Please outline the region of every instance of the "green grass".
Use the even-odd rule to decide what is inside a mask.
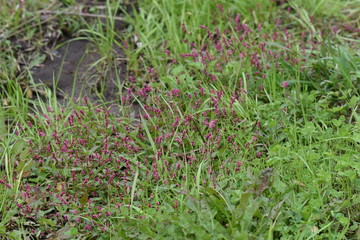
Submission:
[[[120,34],[116,32],[112,18],[120,7],[117,2],[106,1],[108,20],[74,21],[80,16],[67,16],[56,20],[82,38],[88,38],[96,45],[103,56],[101,66],[112,64],[114,45],[119,45],[127,54],[130,81],[118,80],[123,112],[121,117],[109,114],[105,107],[95,106],[82,99],[59,107],[54,94],[47,89],[47,100],[30,99],[31,77],[28,69],[31,64],[42,59],[35,47],[30,53],[23,53],[12,44],[12,35],[20,38],[33,34],[29,41],[34,42],[42,39],[41,24],[30,30],[18,23],[25,20],[39,24],[38,11],[45,6],[26,1],[26,8],[34,10],[23,15],[21,8],[4,4],[8,10],[15,9],[14,18],[5,12],[0,15],[6,34],[0,40],[1,46],[7,53],[0,53],[1,108],[0,115],[1,164],[0,235],[10,239],[46,239],[66,237],[77,239],[359,239],[360,235],[360,161],[359,148],[360,138],[359,109],[360,70],[359,19],[355,17],[360,10],[358,1],[291,1],[279,5],[274,1],[212,1],[205,5],[203,1],[144,0],[139,2],[139,10],[126,16],[129,26]],[[132,102],[140,105],[142,113],[134,117],[126,110]],[[52,7],[53,12],[70,9],[77,3],[68,1],[66,5]],[[25,68],[18,67],[19,53],[24,56]]]

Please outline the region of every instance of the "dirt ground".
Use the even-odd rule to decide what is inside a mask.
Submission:
[[[123,84],[127,79],[127,67],[126,56],[119,46],[114,46],[112,50],[115,54],[115,58],[112,62],[102,61],[102,57],[97,50],[95,45],[88,40],[78,40],[66,37],[51,52],[40,66],[35,67],[31,70],[33,79],[36,85],[40,87],[45,85],[56,91],[57,101],[62,105],[66,104],[68,100],[80,99],[86,96],[90,102],[97,104],[106,103],[106,107],[110,109],[110,112],[117,115],[121,115],[119,106],[118,105],[121,94],[118,86]],[[127,27],[125,23],[121,21],[115,21],[115,31],[119,33]],[[136,1],[124,1],[126,11],[131,11],[132,6],[136,7]],[[134,114],[138,111],[138,107],[134,106]]]
[[[57,98],[60,104],[65,104],[67,100],[78,99],[86,96],[93,103],[101,103],[100,93],[104,96],[102,101],[113,103],[112,111],[118,111],[115,105],[120,95],[117,85],[126,79],[126,61],[120,60],[112,65],[109,69],[102,68],[101,64],[95,64],[101,57],[92,44],[86,40],[74,40],[76,41],[66,40],[69,42],[64,44],[59,48],[52,51],[52,59],[48,56],[41,68],[37,67],[32,70],[32,76],[36,84],[43,84],[53,89],[56,87]],[[117,54],[121,59],[125,59],[124,53],[118,47]]]

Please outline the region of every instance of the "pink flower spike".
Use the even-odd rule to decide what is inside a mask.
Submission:
[[[217,6],[220,12],[223,12],[224,11],[222,6],[223,5],[219,4]]]
[[[184,25],[186,24],[181,24],[181,26],[182,30],[186,33],[188,33],[187,30],[186,26]]]
[[[282,84],[283,89],[284,88],[288,88],[289,84],[288,81],[283,81]]]
[[[213,129],[214,128],[216,123],[218,120],[217,118],[216,120],[214,120],[210,121],[208,125],[210,129]]]
[[[235,19],[235,22],[238,27],[240,24],[240,19],[241,15],[239,14],[238,13]]]
[[[47,135],[45,133],[40,130],[38,130],[38,135],[42,137],[45,137]]]
[[[54,112],[52,108],[49,106],[47,106],[47,110],[52,113],[53,112]]]

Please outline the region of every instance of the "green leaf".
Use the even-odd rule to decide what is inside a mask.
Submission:
[[[30,150],[31,149],[27,148],[21,152],[19,158],[20,156],[20,162],[18,166],[17,165],[17,170],[18,172],[23,171],[23,172],[28,171],[29,167],[30,168],[32,160],[30,159],[28,159],[28,157],[30,154]]]
[[[5,234],[7,230],[6,231],[6,227],[2,224],[0,224],[0,234]]]
[[[351,108],[355,108],[357,104],[357,102],[358,102],[360,98],[355,96],[354,96],[350,99],[349,104]]]
[[[28,158],[30,154],[30,148],[26,148],[20,153],[20,157],[19,155],[21,161],[29,160],[29,158]]]
[[[175,67],[171,70],[171,72],[173,75],[177,75],[185,71],[186,69],[181,65],[179,65]]]
[[[195,201],[197,200],[193,199],[195,198],[189,197],[188,196],[186,206],[191,210],[195,212],[197,211],[197,203]]]
[[[347,171],[339,172],[338,175],[341,176],[347,177],[351,180],[355,180],[356,178],[356,171],[354,170],[345,170]]]
[[[305,126],[302,131],[303,134],[307,136],[310,136],[314,134],[315,132],[316,134],[316,129],[313,123],[309,122],[308,121],[305,125]]]
[[[252,194],[253,193],[247,192],[245,192],[241,194],[240,203],[236,208],[234,214],[235,212],[235,217],[238,221],[239,220],[242,218],[247,207],[249,205],[248,202]]]
[[[308,205],[306,206],[302,209],[302,213],[300,214],[302,214],[302,218],[306,221],[310,218],[312,211],[312,210],[311,206]]]
[[[27,145],[27,142],[26,141],[22,139],[18,139],[13,145],[12,150],[12,156],[14,157],[21,153]]]
[[[360,143],[360,134],[358,133],[354,133],[354,135],[352,137],[353,140],[359,143]]]
[[[196,68],[197,70],[202,71],[204,67],[203,64],[202,64],[199,62],[188,62],[187,64],[192,67]]]
[[[340,223],[344,226],[348,225],[350,221],[350,219],[344,216],[341,216],[337,218]]]
[[[76,236],[79,232],[77,228],[73,227],[72,227],[68,230],[70,231],[65,232],[65,235]]]
[[[276,176],[274,181],[273,185],[277,192],[282,193],[284,193],[286,189],[287,185],[285,183],[280,180],[278,176]]]
[[[230,217],[229,210],[230,212],[231,208],[225,199],[219,192],[212,188],[209,187],[205,189],[208,197],[207,199],[223,214],[228,218]]]
[[[56,226],[55,222],[50,219],[44,218],[40,218],[39,221],[40,224],[43,225],[52,227]]]
[[[74,228],[68,225],[67,225],[63,227],[57,231],[53,238],[51,238],[52,240],[59,239],[69,239],[73,237],[70,237],[75,235],[71,235],[67,234],[70,230],[71,232],[71,228]]]

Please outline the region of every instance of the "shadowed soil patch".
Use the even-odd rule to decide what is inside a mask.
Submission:
[[[112,104],[111,111],[118,111],[115,105],[120,96],[119,87],[123,83],[126,78],[126,63],[124,53],[118,48],[115,50],[116,54],[115,62],[108,63],[102,60],[100,55],[93,44],[86,40],[76,40],[70,41],[59,48],[51,52],[52,60],[49,56],[41,66],[33,69],[33,78],[35,83],[39,84],[37,88],[41,87],[41,83],[53,89],[56,87],[56,92],[57,98],[60,104],[64,104],[68,100],[81,98],[85,96],[93,103],[99,103],[102,101]]]
[[[110,49],[112,57],[100,53],[97,47],[90,40],[66,38],[57,48],[49,51],[46,60],[41,64],[31,69],[33,79],[36,85],[34,89],[41,95],[45,94],[44,87],[46,86],[53,90],[56,95],[59,104],[64,105],[70,100],[78,100],[86,96],[88,100],[94,104],[103,104],[110,109],[110,113],[121,114],[119,104],[122,96],[121,89],[127,78],[127,63],[125,54],[120,47],[115,45]],[[123,11],[130,13],[133,9],[138,7],[136,1],[131,1],[127,0],[122,2],[122,10],[119,10],[120,17],[124,17]],[[124,30],[128,25],[123,21],[115,20],[115,31],[118,33]],[[138,107],[132,105],[132,111],[138,112]],[[100,20],[105,24],[105,19]]]

